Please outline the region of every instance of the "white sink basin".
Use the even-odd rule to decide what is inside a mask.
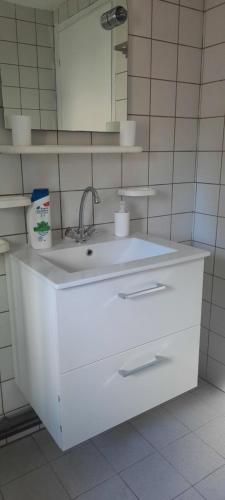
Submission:
[[[134,261],[142,260],[148,258],[176,252],[176,250],[174,249],[137,238],[128,238],[126,239],[107,242],[95,243],[94,244],[88,243],[78,246],[56,250],[52,250],[44,253],[43,258],[58,267],[70,273],[119,264],[122,264]]]

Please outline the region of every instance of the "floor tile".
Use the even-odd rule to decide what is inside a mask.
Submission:
[[[154,446],[159,449],[166,446],[170,443],[190,432],[190,430],[180,422],[172,415],[170,414],[162,408],[157,408],[142,415],[141,415],[132,421],[132,425]]]
[[[0,484],[4,484],[28,472],[29,472],[45,463],[45,459],[39,450],[35,442],[30,436],[19,441],[17,441],[7,446],[0,449]]]
[[[94,443],[112,465],[116,471],[120,471],[151,454],[155,452],[151,445],[147,443],[145,439],[128,423],[126,423],[115,428],[98,436],[94,439]]]
[[[54,462],[52,462],[52,466],[60,479],[71,496],[73,498],[85,492],[101,483],[114,475],[114,471],[112,468],[94,446],[92,443],[88,442],[76,447],[70,452],[61,457]]]
[[[219,467],[223,465],[224,461],[219,455],[196,436],[193,434],[185,436],[179,439],[175,442],[162,449],[161,451],[164,456],[192,485],[199,481]]]
[[[53,472],[50,467],[51,466],[46,465],[10,483],[2,488],[4,500],[69,500],[69,497]]]
[[[44,429],[34,434],[33,437],[35,441],[41,450],[41,451],[48,461],[50,461],[54,460],[63,455],[63,453],[57,445],[51,436],[46,429]]]
[[[215,449],[218,453],[225,457],[225,418],[223,415],[222,417],[218,417],[212,421],[197,430],[196,433],[200,438],[210,446]]]
[[[205,383],[198,384],[200,385],[194,391],[197,396],[208,406],[209,406],[214,409],[213,410],[215,414],[215,416],[224,415],[225,415],[225,394],[224,392],[209,384],[205,382]]]
[[[131,491],[119,477],[115,477],[103,483],[103,484],[80,496],[79,496],[77,500],[136,500],[136,497]]]
[[[121,476],[140,500],[148,500],[152,499],[157,500],[171,500],[187,489],[189,485],[174,469],[171,465],[163,459],[157,452],[155,454],[132,466],[121,474]]]
[[[214,418],[218,415],[214,408],[206,403],[195,393],[187,393],[177,398],[170,401],[163,406],[166,410],[170,412],[191,430],[194,430],[208,422]]]
[[[195,486],[195,487],[206,500],[224,500],[225,496],[225,467],[222,467],[217,471],[210,475],[202,481]]]
[[[176,500],[201,500],[204,498],[193,488],[191,488],[184,493],[177,497],[176,496]]]

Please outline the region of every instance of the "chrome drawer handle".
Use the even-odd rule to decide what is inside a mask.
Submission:
[[[142,365],[129,370],[123,369],[121,369],[118,371],[119,375],[120,375],[125,378],[135,374],[142,371],[146,370],[146,369],[156,365],[160,363],[165,359],[166,361],[166,358],[161,357],[163,356],[158,356],[156,355],[152,360]]]
[[[153,287],[146,289],[145,289],[130,293],[119,293],[118,296],[119,298],[124,299],[132,299],[140,296],[152,294],[165,290],[168,287],[165,285],[160,283],[156,283]]]

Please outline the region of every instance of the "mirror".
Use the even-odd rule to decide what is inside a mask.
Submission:
[[[17,5],[0,0],[0,59],[2,100],[4,112],[5,127],[10,129],[10,116],[16,114],[31,115],[32,129],[50,130],[118,132],[120,121],[127,119],[127,79],[128,33],[127,4],[126,0],[71,0],[60,5],[55,11],[45,10]]]

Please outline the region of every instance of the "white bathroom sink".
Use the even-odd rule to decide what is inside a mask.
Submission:
[[[119,264],[123,264],[134,261],[142,260],[148,258],[176,252],[175,249],[150,242],[143,239],[134,237],[121,240],[117,240],[92,244],[88,243],[77,246],[48,251],[41,255],[43,258],[56,266],[70,273]]]

